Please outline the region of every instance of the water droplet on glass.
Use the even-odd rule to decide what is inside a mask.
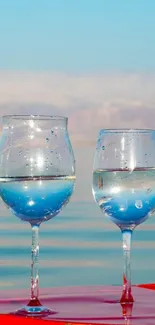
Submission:
[[[102,147],[102,150],[106,149],[105,148],[104,144]]]
[[[21,155],[22,151],[21,149],[18,154]]]
[[[48,170],[48,166],[47,165],[46,170]]]
[[[153,189],[149,188],[147,189],[147,193],[149,193],[153,191],[151,190]]]
[[[143,206],[143,204],[141,200],[136,200],[135,203],[136,208],[141,209]]]
[[[53,150],[51,150],[51,153],[53,153]]]
[[[49,138],[46,138],[46,142],[50,141],[49,140]]]
[[[54,132],[55,131],[51,130],[51,134],[54,134]]]
[[[26,167],[29,167],[29,164],[27,162]]]

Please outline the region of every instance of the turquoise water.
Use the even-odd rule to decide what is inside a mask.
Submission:
[[[119,228],[105,218],[96,204],[93,202],[80,202],[82,203],[70,202],[61,213],[51,220],[42,224],[40,228],[40,287],[64,286],[79,285],[117,285],[121,283],[122,279],[122,271],[123,265],[121,243],[121,234]],[[27,222],[23,222],[13,215],[1,203],[0,234],[0,283],[1,289],[7,289],[26,288],[29,286],[30,268],[31,231],[30,226]],[[155,252],[155,217],[153,216],[136,228],[133,235],[132,264],[132,278],[134,283],[151,282],[155,282],[155,262],[154,258]]]

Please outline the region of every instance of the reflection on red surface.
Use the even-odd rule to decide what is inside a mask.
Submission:
[[[50,321],[52,325],[82,325],[87,324],[92,325],[96,324],[109,325],[123,325],[127,324],[138,325],[155,325],[155,284],[140,284],[142,285],[133,286],[132,289],[135,300],[135,303],[119,303],[119,298],[123,287],[109,286],[77,287],[42,289],[42,296],[41,298],[42,304],[57,311],[57,314],[45,319],[22,318],[18,316],[0,315],[0,322],[9,323],[17,325],[35,324],[36,321],[38,325],[45,325],[45,321]],[[24,305],[27,301],[26,297],[27,293],[23,290],[14,292],[14,295],[9,293],[0,292],[0,313],[4,312],[8,313]]]
[[[131,319],[133,307],[133,303],[128,303],[124,304],[125,303],[121,304],[122,308],[122,316],[126,317],[124,318],[129,318],[130,317]]]

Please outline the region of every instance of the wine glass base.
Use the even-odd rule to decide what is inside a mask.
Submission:
[[[50,309],[44,306],[25,306],[23,307],[18,310],[15,310],[17,311],[10,313],[13,315],[21,316],[26,317],[40,317],[38,318],[46,317],[56,314],[57,314],[57,312]]]

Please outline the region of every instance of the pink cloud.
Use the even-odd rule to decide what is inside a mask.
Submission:
[[[73,75],[39,72],[0,72],[0,115],[7,114],[35,114],[64,115],[69,117],[69,130],[77,162],[77,184],[73,200],[93,200],[91,191],[92,173],[94,150],[98,132],[100,128],[123,128],[127,127],[136,128],[145,128],[154,127],[155,105],[155,98],[154,94],[155,84],[155,74],[111,74],[89,75]]]
[[[127,127],[153,127],[154,122],[154,118],[155,99],[154,95],[155,83],[155,74],[112,74],[90,75],[75,75],[59,74],[40,72],[0,72],[0,114],[48,114],[52,115],[54,114],[67,115],[69,118],[69,130],[72,138],[75,145],[92,145],[96,140],[97,133],[100,128]]]

